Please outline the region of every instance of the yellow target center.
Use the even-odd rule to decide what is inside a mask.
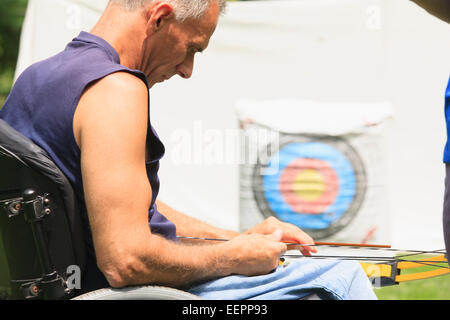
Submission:
[[[309,202],[314,201],[321,197],[325,191],[325,182],[323,177],[319,171],[312,169],[306,169],[299,172],[295,178],[293,187],[294,191],[298,196],[301,200]]]

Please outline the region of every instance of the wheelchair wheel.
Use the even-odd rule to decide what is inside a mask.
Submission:
[[[119,289],[107,288],[101,289],[78,296],[71,300],[201,300],[201,298],[187,292],[172,288],[157,286],[140,286],[138,287],[130,287]]]

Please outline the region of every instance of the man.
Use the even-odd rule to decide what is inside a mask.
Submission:
[[[278,266],[279,258],[287,249],[285,241],[305,244],[299,248],[304,255],[316,252],[312,238],[295,226],[270,218],[242,234],[214,227],[183,214],[156,200],[159,188],[158,167],[165,150],[149,120],[149,88],[176,75],[188,79],[192,74],[195,54],[205,50],[225,7],[225,0],[112,0],[90,33],[83,32],[59,54],[32,66],[19,77],[0,115],[4,120],[45,149],[71,182],[82,206],[88,245],[88,261],[82,280],[82,293],[109,286],[118,288],[131,285],[156,284],[174,287],[183,287],[232,275],[253,276],[268,274]],[[187,244],[177,240],[177,235],[231,239],[220,243]],[[349,268],[341,273],[352,277],[361,270]],[[368,297],[373,298],[373,291],[364,287]]]
[[[447,255],[447,259],[450,260],[449,256],[450,248],[450,77],[445,94],[445,115],[447,130],[447,142],[444,151],[444,156],[443,160],[446,165],[446,172],[445,185],[444,200],[443,221],[444,237]],[[450,23],[450,1],[446,0],[412,0],[413,2],[422,7],[430,13],[448,23]]]

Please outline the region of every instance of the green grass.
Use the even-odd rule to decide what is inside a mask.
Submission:
[[[379,289],[375,288],[375,293],[380,300],[450,300],[450,275],[437,277],[428,279],[399,283],[399,285],[392,286]]]
[[[450,300],[450,274],[426,279],[403,282],[398,285],[380,288],[375,288],[375,293],[380,300]],[[425,267],[403,270],[400,274],[405,274],[429,271],[437,269],[434,267],[425,266]],[[409,259],[422,259],[427,256],[414,256]],[[439,264],[447,268],[448,264]]]

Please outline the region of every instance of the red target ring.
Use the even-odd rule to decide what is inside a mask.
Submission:
[[[300,158],[293,161],[285,167],[279,181],[279,189],[284,200],[294,212],[301,214],[319,214],[325,211],[327,207],[331,205],[335,200],[339,189],[339,184],[337,175],[333,168],[324,160],[307,158]]]

